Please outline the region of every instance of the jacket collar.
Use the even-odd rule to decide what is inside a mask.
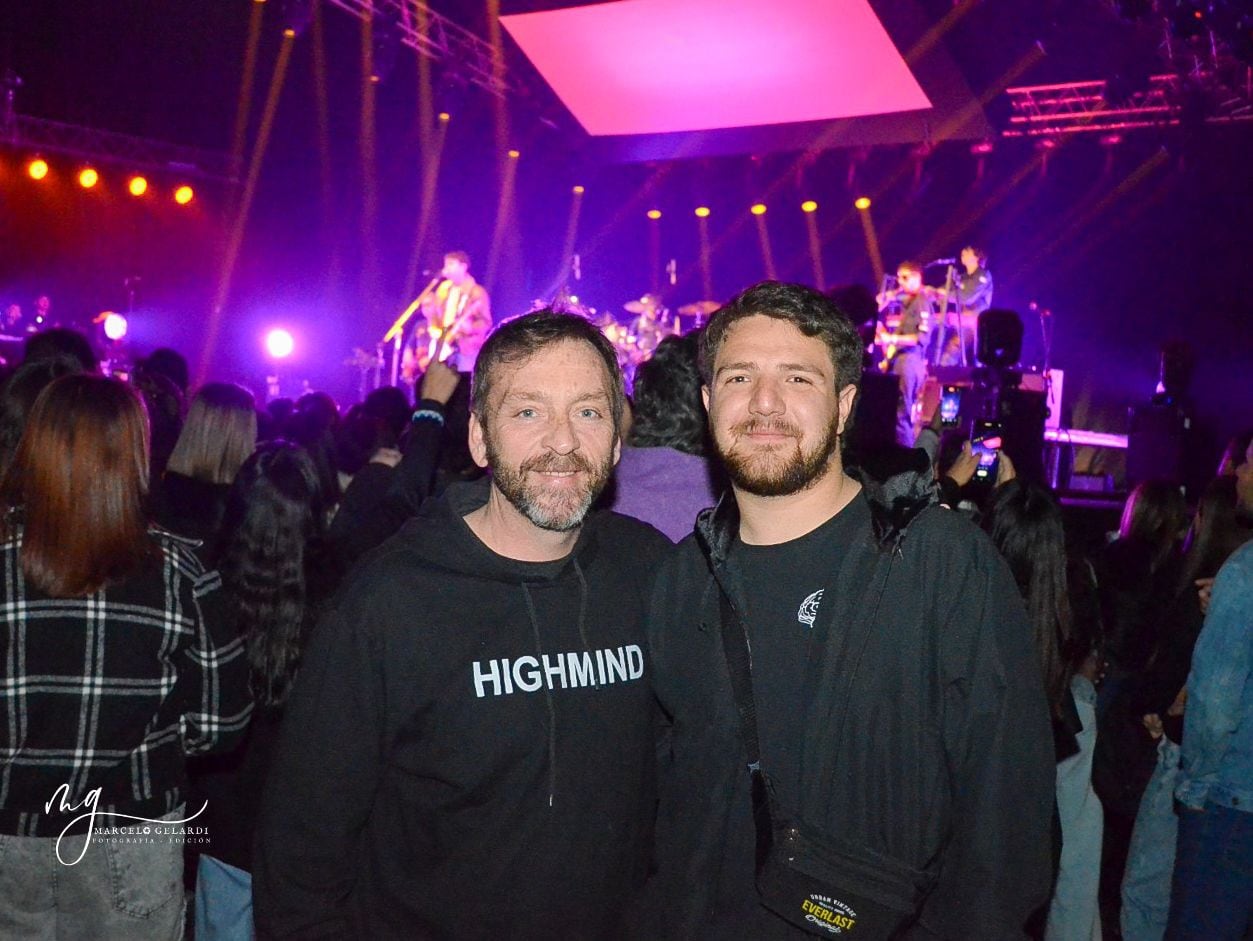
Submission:
[[[926,452],[919,449],[901,449],[858,466],[845,468],[847,473],[862,485],[861,497],[869,502],[876,541],[883,551],[898,549],[910,524],[928,507],[938,502],[937,487]],[[727,489],[715,507],[704,510],[698,515],[695,528],[698,543],[714,568],[721,568],[738,533],[740,515],[733,491]]]

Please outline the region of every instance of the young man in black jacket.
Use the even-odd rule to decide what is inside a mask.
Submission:
[[[767,908],[755,885],[755,856],[763,847],[754,830],[754,781],[721,633],[723,616],[734,623],[726,647],[748,645],[761,768],[777,795],[775,819],[785,814],[819,835],[820,845],[876,861],[869,878],[843,884],[873,896],[877,877],[894,872],[917,886],[903,937],[1000,940],[1023,936],[1023,922],[1049,897],[1054,767],[1048,712],[1025,613],[1010,573],[984,535],[959,515],[936,505],[928,462],[879,484],[844,468],[839,447],[856,397],[861,358],[859,335],[822,295],[805,287],[767,282],[744,291],[713,318],[702,341],[702,370],[713,439],[735,488],[661,567],[648,622],[657,695],[672,725],[661,785],[656,872],[645,897],[647,932],[653,936],[787,938],[806,934]],[[853,937],[882,937],[856,928],[866,915],[834,894],[804,909],[820,929],[853,928]]]
[[[655,797],[653,708],[643,622],[649,574],[669,541],[646,524],[608,512],[587,512],[618,458],[623,392],[614,351],[595,327],[578,317],[539,311],[500,326],[482,349],[473,379],[470,451],[492,478],[451,487],[359,566],[328,617],[316,628],[288,709],[261,816],[254,876],[256,926],[262,938],[608,938],[621,930],[624,906],[645,876]]]

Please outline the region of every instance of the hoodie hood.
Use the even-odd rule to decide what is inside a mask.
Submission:
[[[897,550],[909,525],[928,507],[938,502],[937,488],[927,454],[920,449],[901,449],[888,457],[862,466],[847,467],[844,472],[863,486],[860,497],[869,503],[876,541],[883,551]],[[724,565],[731,546],[738,533],[740,516],[733,492],[728,490],[722,496],[717,506],[703,511],[696,520],[696,539],[714,566]]]

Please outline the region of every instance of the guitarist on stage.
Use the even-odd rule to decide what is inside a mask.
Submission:
[[[411,379],[418,372],[423,371],[431,358],[438,354],[444,362],[454,358],[457,371],[470,372],[492,326],[490,299],[487,291],[469,274],[470,261],[467,252],[459,250],[445,253],[440,284],[423,299],[421,307],[425,322],[420,322],[413,332],[404,355],[404,374]]]
[[[914,445],[913,408],[921,393],[926,377],[926,365],[923,352],[933,313],[932,301],[922,283],[923,267],[918,262],[906,261],[897,266],[897,288],[879,293],[878,300],[880,311],[886,313],[887,330],[880,329],[876,340],[883,348],[892,372],[898,377],[899,389],[896,436],[898,443],[910,448]],[[888,312],[897,307],[900,313]]]

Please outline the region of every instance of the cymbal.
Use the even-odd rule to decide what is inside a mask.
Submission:
[[[716,301],[706,300],[701,300],[678,307],[677,313],[682,316],[706,316],[713,313],[719,309],[722,305]]]
[[[624,303],[623,307],[627,312],[639,315],[644,314],[654,314],[657,310],[659,305],[643,300],[635,300]]]

